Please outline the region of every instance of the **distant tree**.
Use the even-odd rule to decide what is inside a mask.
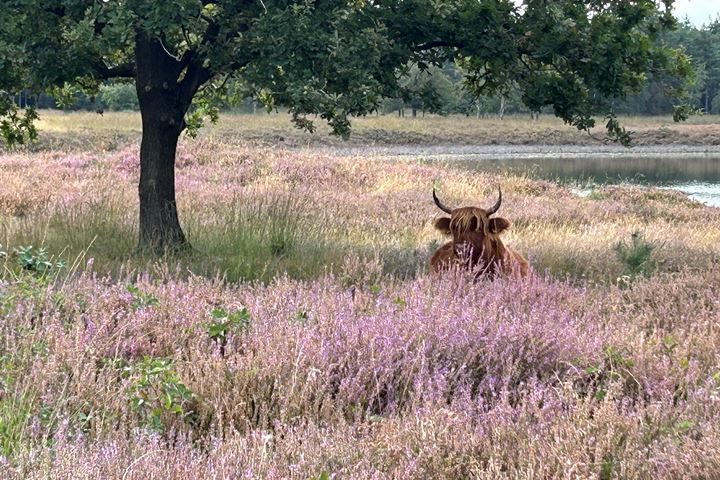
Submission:
[[[13,93],[27,86],[38,92],[74,85],[96,94],[100,84],[109,79],[134,79],[141,113],[139,248],[161,252],[187,245],[176,210],[174,168],[177,141],[184,130],[196,131],[204,114],[215,118],[217,99],[225,93],[226,80],[232,79],[242,87],[242,97],[250,95],[268,107],[286,105],[298,127],[314,130],[307,114],[318,114],[339,135],[349,134],[349,116],[364,115],[379,107],[382,98],[398,91],[398,74],[409,62],[424,68],[456,60],[466,73],[466,87],[476,98],[517,84],[524,103],[534,112],[550,105],[556,115],[580,129],[591,129],[597,115],[605,117],[610,136],[626,143],[630,138],[614,117],[611,100],[641,87],[647,71],[664,71],[679,79],[689,74],[689,62],[680,53],[655,43],[657,37],[676,23],[669,10],[673,0],[526,0],[521,6],[510,0],[263,0],[170,0],[154,2],[143,0],[5,0],[0,3],[0,89]],[[34,135],[32,110],[20,115],[10,101],[0,103],[0,132],[7,142],[18,142]]]
[[[712,102],[720,90],[720,19],[716,19],[703,27],[696,27],[687,19],[680,24],[677,29],[666,33],[663,38],[669,45],[684,49],[690,57],[698,74],[690,88],[691,99],[706,112],[714,111]]]
[[[124,110],[139,110],[139,103],[136,88],[133,84],[125,83],[115,83],[100,85],[99,99],[103,107],[113,111]]]
[[[704,73],[700,99],[701,106],[707,113],[713,110],[712,102],[715,97],[720,91],[720,22],[716,19],[713,23],[698,30],[692,38],[690,43],[687,47],[687,51],[694,60],[703,67]]]
[[[423,114],[427,112],[445,115],[450,114],[457,102],[457,92],[453,83],[444,70],[437,66],[431,66],[423,71],[415,65],[411,65],[409,71],[400,78],[401,97],[412,107],[414,117],[420,109]]]

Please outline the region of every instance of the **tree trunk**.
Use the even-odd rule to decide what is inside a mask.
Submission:
[[[159,41],[139,32],[136,38],[136,84],[142,120],[142,137],[140,155],[139,210],[139,250],[161,254],[171,251],[178,251],[188,246],[178,218],[175,194],[175,158],[178,139],[184,127],[184,119],[189,103],[183,96],[177,80],[179,72],[178,61],[166,52]]]
[[[155,112],[150,112],[141,109],[143,129],[140,154],[140,170],[139,193],[140,212],[139,221],[139,249],[162,253],[183,248],[187,243],[178,218],[175,194],[175,154],[180,131],[176,129],[165,128],[152,119],[156,117]]]
[[[710,103],[710,95],[709,88],[706,87],[705,94],[705,113],[709,113]]]

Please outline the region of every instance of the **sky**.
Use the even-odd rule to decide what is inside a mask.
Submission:
[[[674,5],[675,16],[679,19],[683,19],[686,15],[694,25],[698,27],[708,23],[711,18],[714,19],[720,12],[720,0],[675,0]]]

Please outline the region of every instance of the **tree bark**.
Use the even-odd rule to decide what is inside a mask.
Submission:
[[[188,246],[178,219],[175,186],[175,158],[178,140],[184,126],[184,119],[189,103],[183,96],[177,79],[180,72],[179,62],[165,50],[159,40],[140,32],[136,36],[136,84],[142,120],[142,137],[140,153],[139,211],[139,250],[159,254],[180,250]]]
[[[155,112],[150,112],[142,111],[143,134],[141,143],[140,160],[139,201],[140,206],[139,225],[139,249],[152,251],[160,254],[181,249],[186,246],[186,240],[178,219],[175,186],[175,157],[177,144],[180,132],[169,128],[164,128],[151,118],[156,118]]]

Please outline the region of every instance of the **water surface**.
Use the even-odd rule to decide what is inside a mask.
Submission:
[[[439,146],[398,149],[385,149],[377,152],[382,158],[411,159],[477,171],[508,172],[549,180],[587,190],[599,185],[623,183],[673,189],[684,192],[697,201],[720,208],[720,148],[715,146],[697,147],[674,145],[670,146],[638,147],[630,149],[614,146],[587,147],[581,146],[492,146],[470,147],[466,146],[448,147]]]

